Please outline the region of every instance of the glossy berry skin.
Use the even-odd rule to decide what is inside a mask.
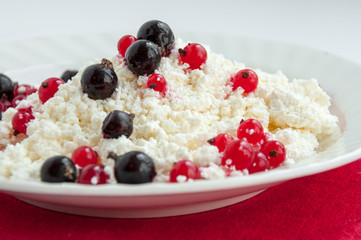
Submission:
[[[10,101],[13,99],[14,95],[14,86],[15,88],[13,81],[7,76],[3,74],[0,74],[0,98],[6,97],[7,100]]]
[[[81,85],[84,93],[87,93],[89,98],[96,100],[109,98],[114,92],[118,86],[118,79],[116,74],[114,71],[112,63],[106,59],[102,59],[101,63],[88,66],[84,71],[81,78]]]
[[[186,181],[188,181],[190,179],[195,179],[193,180],[200,179],[200,177],[201,177],[199,168],[193,162],[189,160],[181,160],[174,164],[174,165],[170,173],[170,182],[178,182],[177,180],[178,176],[182,176],[186,177]]]
[[[110,178],[110,177],[104,170],[104,166],[100,164],[90,164],[88,165],[82,169],[81,169],[78,177],[77,182],[81,184],[86,184],[95,185],[102,184],[106,184]]]
[[[248,93],[252,92],[257,88],[258,84],[258,77],[256,73],[253,70],[249,69],[243,69],[238,72],[233,76],[231,77],[231,81],[233,84],[233,91],[240,87],[243,89],[244,89],[244,93]]]
[[[264,171],[270,169],[269,161],[267,157],[261,152],[260,151],[256,151],[253,155],[253,160],[251,164],[248,168],[249,173],[252,174],[252,173]]]
[[[165,93],[166,89],[166,81],[164,77],[160,74],[153,74],[151,75],[150,75],[147,81],[147,87],[154,90],[155,91],[157,91],[161,93]]]
[[[118,41],[117,48],[120,55],[124,57],[126,52],[126,51],[130,45],[136,41],[137,41],[137,38],[131,35],[125,35]]]
[[[45,161],[42,166],[40,176],[41,174],[41,180],[44,182],[75,182],[77,178],[77,173],[75,165],[72,160],[67,157],[59,155],[50,158]]]
[[[138,75],[147,75],[151,74],[159,67],[161,59],[161,54],[160,50],[158,46],[152,42],[147,40],[139,40],[130,45],[125,54],[125,60],[128,67],[132,72]]]
[[[67,82],[79,72],[76,70],[67,70],[65,71],[64,71],[60,78],[65,82]]]
[[[56,92],[57,92],[60,85],[65,84],[65,83],[62,79],[53,77],[51,78],[49,78],[42,82],[42,83],[38,90],[39,98],[42,103],[44,103],[54,96]]]
[[[133,122],[134,114],[129,114],[125,112],[118,110],[114,110],[107,115],[103,122],[102,129],[104,138],[118,138],[124,135],[128,138],[129,138],[133,131]]]
[[[114,171],[115,177],[118,183],[137,184],[143,183],[152,182],[156,174],[155,166],[153,160],[146,154],[142,152],[136,151],[132,151],[116,157],[115,162]]]
[[[229,143],[224,151],[224,154],[222,158],[222,165],[230,167],[234,166],[236,170],[242,170],[247,168],[251,165],[253,158],[253,152],[252,147],[247,141],[238,139]]]
[[[12,125],[14,129],[20,133],[26,134],[28,125],[30,121],[34,119],[34,117],[32,113],[30,108],[25,108],[27,109],[18,109],[18,110],[14,115],[12,119]]]
[[[248,119],[244,121],[241,121],[241,123],[237,130],[237,137],[240,139],[246,139],[249,143],[254,144],[260,143],[261,144],[265,141],[265,136],[263,128],[261,124],[258,120],[254,119]]]
[[[162,56],[166,56],[169,55],[174,45],[175,40],[174,35],[170,27],[165,23],[161,21],[157,20],[152,20],[143,24],[139,29],[137,34],[137,38],[139,39],[143,39],[148,40],[156,44],[160,47],[161,53]]]
[[[263,152],[269,161],[270,167],[271,168],[275,168],[282,164],[285,161],[286,157],[286,150],[283,144],[279,141],[275,140],[271,140],[264,143],[261,149],[261,152]]]
[[[19,96],[27,96],[31,95],[31,94],[36,92],[38,90],[35,87],[27,84],[23,84],[19,85],[16,84],[14,90],[14,97]]]
[[[202,65],[206,63],[207,57],[207,52],[205,48],[201,45],[196,43],[189,43],[184,49],[180,49],[178,50],[179,56],[179,60],[181,64],[185,63],[189,64],[189,69],[193,70],[196,69],[200,69]]]
[[[217,147],[219,151],[219,152],[223,152],[228,144],[234,140],[234,139],[231,135],[223,133],[222,133],[220,134],[219,134],[215,137],[208,140],[208,143],[212,145]]]
[[[84,167],[90,164],[97,164],[98,162],[98,156],[95,151],[91,148],[87,146],[80,146],[73,151],[71,158],[75,164],[79,166],[80,167]]]

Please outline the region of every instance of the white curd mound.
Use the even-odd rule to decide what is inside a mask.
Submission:
[[[168,57],[163,57],[160,66],[155,72],[164,75],[168,89],[165,97],[149,88],[145,88],[147,77],[134,75],[116,56],[113,60],[114,69],[118,77],[119,86],[111,98],[103,100],[91,100],[83,93],[80,83],[82,72],[88,65],[101,62],[99,60],[85,65],[72,80],[61,86],[55,96],[44,104],[40,102],[37,93],[33,94],[19,106],[33,105],[34,120],[30,122],[27,132],[30,137],[15,145],[9,144],[12,130],[11,119],[17,110],[11,108],[3,114],[3,119],[0,123],[0,144],[7,145],[6,149],[0,152],[0,177],[19,180],[40,180],[40,167],[46,159],[55,155],[64,155],[69,157],[77,147],[85,145],[92,147],[99,155],[111,175],[114,160],[107,158],[109,152],[120,154],[135,150],[146,152],[155,162],[157,174],[155,181],[168,181],[169,172],[175,162],[185,159],[193,161],[202,169],[202,177],[206,179],[224,178],[226,175],[223,169],[217,165],[220,161],[220,155],[217,148],[208,144],[207,140],[221,133],[228,133],[235,137],[241,119],[255,118],[261,122],[266,132],[271,132],[273,138],[281,141],[287,149],[286,165],[298,162],[315,154],[321,140],[332,135],[337,127],[337,118],[329,113],[330,98],[319,86],[316,80],[296,80],[290,81],[280,72],[269,74],[256,69],[259,79],[257,91],[244,96],[242,88],[232,91],[229,81],[231,75],[246,67],[245,65],[227,60],[221,55],[213,53],[207,47],[208,59],[202,70],[185,71],[187,66],[179,64],[177,49],[183,47],[187,44],[177,38],[175,49]],[[111,110],[119,110],[135,114],[133,122],[134,130],[129,139],[124,136],[117,139],[104,139],[101,128],[104,119]],[[239,171],[238,175],[245,174]]]

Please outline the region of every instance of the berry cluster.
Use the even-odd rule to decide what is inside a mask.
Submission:
[[[101,184],[106,184],[110,177],[105,171],[103,165],[99,163],[100,161],[95,151],[91,148],[87,146],[81,146],[74,150],[72,154],[71,159],[65,156],[59,155],[48,158],[43,164],[41,168],[41,180],[45,182],[77,182],[83,184],[90,184],[94,185]],[[76,167],[76,166],[80,167],[79,174]]]
[[[43,165],[41,171],[41,180],[47,182],[76,182],[84,184],[107,184],[110,177],[105,171],[104,166],[100,164],[101,160],[93,149],[87,146],[81,146],[74,150],[72,154],[71,159],[60,155],[47,159]],[[111,152],[108,157],[115,160],[114,169],[114,175],[118,183],[137,184],[141,183],[152,182],[156,174],[155,166],[153,159],[143,152],[135,151],[131,151],[119,156]],[[107,115],[103,122],[102,130],[104,138],[109,139],[119,138],[123,135],[128,138],[131,136],[133,129],[133,122],[134,114],[130,114],[118,110],[114,110]],[[81,168],[78,175],[76,165]]]
[[[28,96],[37,91],[37,89],[31,85],[14,83],[9,77],[3,74],[0,74],[0,121],[2,118],[2,112],[5,112],[9,107],[15,108],[20,102],[28,97]]]
[[[166,79],[160,74],[153,74],[160,64],[161,58],[169,55],[174,45],[175,38],[171,28],[164,22],[157,20],[152,20],[143,24],[139,29],[136,37],[129,35],[123,36],[118,42],[117,48],[120,56],[124,58],[127,65],[130,70],[137,75],[149,75],[146,87],[165,95],[166,89]]]
[[[117,46],[120,56],[123,57],[129,69],[134,73],[138,75],[148,75],[153,73],[160,65],[161,57],[169,55],[174,45],[175,38],[171,28],[164,22],[157,20],[153,20],[145,23],[138,29],[137,37],[130,35],[123,36],[118,42]]]
[[[14,115],[12,119],[12,125],[14,129],[17,133],[20,133],[27,134],[27,127],[30,121],[34,119],[31,106],[30,106],[26,108],[19,108],[17,112]],[[64,84],[64,81],[58,78],[53,77],[55,78],[49,78],[44,81],[43,81],[41,85],[37,91],[38,91],[39,98],[42,103],[44,103],[54,96],[54,95],[58,90],[59,85]],[[17,93],[21,92],[25,92],[34,91],[32,87],[27,87],[30,85],[27,85],[22,88],[21,89],[22,84],[18,87],[14,89],[17,89]],[[23,95],[17,95],[20,96],[25,96]]]
[[[60,85],[65,83],[62,79],[56,78],[49,78],[42,82],[42,83],[38,89],[28,84],[22,84],[14,83],[10,78],[3,74],[0,74],[0,110],[1,108],[0,117],[0,121],[2,116],[1,112],[7,111],[8,108],[13,107],[13,108],[17,107],[19,103],[33,93],[38,92],[38,95],[41,102],[44,103],[54,96],[58,89]],[[15,135],[21,133],[26,135],[28,125],[30,121],[34,119],[32,111],[32,105],[24,108],[18,108],[12,119],[12,126],[15,131]],[[63,78],[71,77],[70,75],[76,74],[76,72],[65,71],[63,74]]]
[[[228,134],[224,133],[219,134],[213,138],[209,139],[208,143],[218,148],[218,149],[221,154],[221,165],[224,166],[224,170],[229,174],[233,170],[243,170],[247,169],[250,174],[252,173],[269,170],[278,167],[285,161],[286,155],[286,151],[284,146],[281,142],[274,140],[269,140],[265,133],[261,124],[258,120],[252,119],[242,120],[237,130],[237,139]],[[170,182],[182,182],[189,181],[191,179],[195,180],[201,178],[200,170],[195,163],[189,160],[182,160],[175,163],[170,173]]]
[[[95,151],[91,148],[86,146],[81,146],[73,151],[71,158],[65,156],[59,155],[48,158],[42,165],[40,174],[42,182],[76,182],[82,184],[96,185],[109,183],[110,176],[105,170],[105,168]],[[111,152],[108,157],[115,160],[114,173],[117,183],[136,184],[152,182],[156,174],[155,166],[153,160],[149,156],[142,152],[136,151],[131,151],[119,156]],[[78,172],[76,165],[80,168]]]
[[[70,80],[78,71],[68,71],[63,72],[62,77],[64,80],[55,77],[46,79],[42,83],[38,89],[28,84],[22,84],[14,83],[10,78],[3,74],[0,74],[0,118],[1,121],[2,117],[2,112],[6,111],[10,107],[14,108],[18,106],[21,101],[26,99],[30,95],[33,93],[38,92],[38,95],[41,102],[44,103],[54,96],[58,90],[59,86],[65,83],[64,81]],[[27,128],[30,121],[34,119],[33,111],[31,106],[26,107],[18,108],[12,119],[12,124],[16,138],[15,143],[20,141],[27,137]]]
[[[214,138],[215,140],[210,142],[211,144],[217,146],[221,153],[223,149],[222,165],[231,168],[233,167],[237,170],[241,170],[248,169],[248,173],[263,171],[275,168],[282,164],[285,160],[286,156],[286,151],[284,146],[281,142],[274,140],[269,140],[267,139],[262,126],[258,120],[252,119],[248,119],[244,121],[242,120],[237,130],[237,139],[232,140],[230,136],[225,140],[225,134],[221,134]]]
[[[136,37],[129,35],[123,36],[118,42],[117,47],[120,56],[124,58],[129,69],[134,73],[138,75],[149,75],[147,83],[147,87],[163,94],[166,92],[166,80],[161,74],[153,74],[160,64],[161,58],[169,55],[174,45],[175,39],[172,30],[166,23],[156,20],[145,22],[139,29]],[[202,45],[195,43],[190,43],[183,49],[178,49],[179,56],[178,59],[181,64],[188,64],[190,70],[199,69],[204,65],[207,59],[207,51]]]

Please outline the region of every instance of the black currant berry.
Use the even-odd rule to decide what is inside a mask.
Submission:
[[[66,72],[65,70],[61,76],[61,79],[65,82],[67,82],[79,72],[76,70],[66,70]]]
[[[118,110],[114,110],[107,115],[103,122],[102,129],[104,138],[118,138],[124,135],[128,138],[132,134],[133,130],[133,122],[134,114],[129,114],[125,112]]]
[[[69,158],[64,156],[58,155],[50,158],[46,160],[43,164],[41,168],[41,180],[44,182],[75,182],[77,178],[77,174],[75,165],[73,161]]]
[[[14,97],[14,87],[15,87],[14,83],[10,78],[3,74],[0,74],[0,98],[7,98],[8,101],[11,101]]]
[[[114,169],[115,177],[118,183],[122,183],[135,184],[143,183],[152,182],[156,174],[155,166],[153,160],[146,154],[142,152],[136,151],[131,151],[119,156],[114,156],[114,154],[110,154],[109,158],[110,157],[114,159],[115,161]]]
[[[130,45],[127,50],[125,56],[125,60],[130,70],[134,73],[140,75],[147,75],[152,73],[159,67],[161,59],[161,54],[158,46],[152,42],[147,40],[138,40]]]
[[[137,36],[138,39],[143,39],[151,41],[159,46],[161,50],[161,56],[165,56],[169,55],[174,45],[174,41],[175,41],[174,35],[170,27],[165,23],[161,21],[157,20],[152,20],[143,24],[138,31]]]
[[[112,63],[106,59],[102,59],[101,63],[88,66],[84,71],[81,78],[81,85],[84,93],[88,94],[89,98],[94,99],[105,99],[110,97],[118,86],[118,79],[116,74],[114,71]]]

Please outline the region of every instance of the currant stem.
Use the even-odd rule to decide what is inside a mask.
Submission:
[[[109,152],[108,156],[107,157],[107,158],[111,158],[111,159],[115,160],[119,157],[113,152]]]
[[[276,150],[271,150],[269,154],[271,157],[277,157],[278,153]]]
[[[101,61],[100,65],[101,67],[114,70],[112,62],[110,60],[103,58]]]
[[[182,56],[186,56],[187,51],[183,49],[179,48],[181,49],[178,49],[178,53]]]
[[[43,88],[47,88],[48,87],[48,83],[46,82],[44,82],[41,84]]]
[[[249,77],[249,73],[247,72],[242,72],[242,77],[244,78],[248,78]]]
[[[208,143],[212,145],[214,144],[215,140],[216,139],[212,138],[206,141],[208,142]]]

